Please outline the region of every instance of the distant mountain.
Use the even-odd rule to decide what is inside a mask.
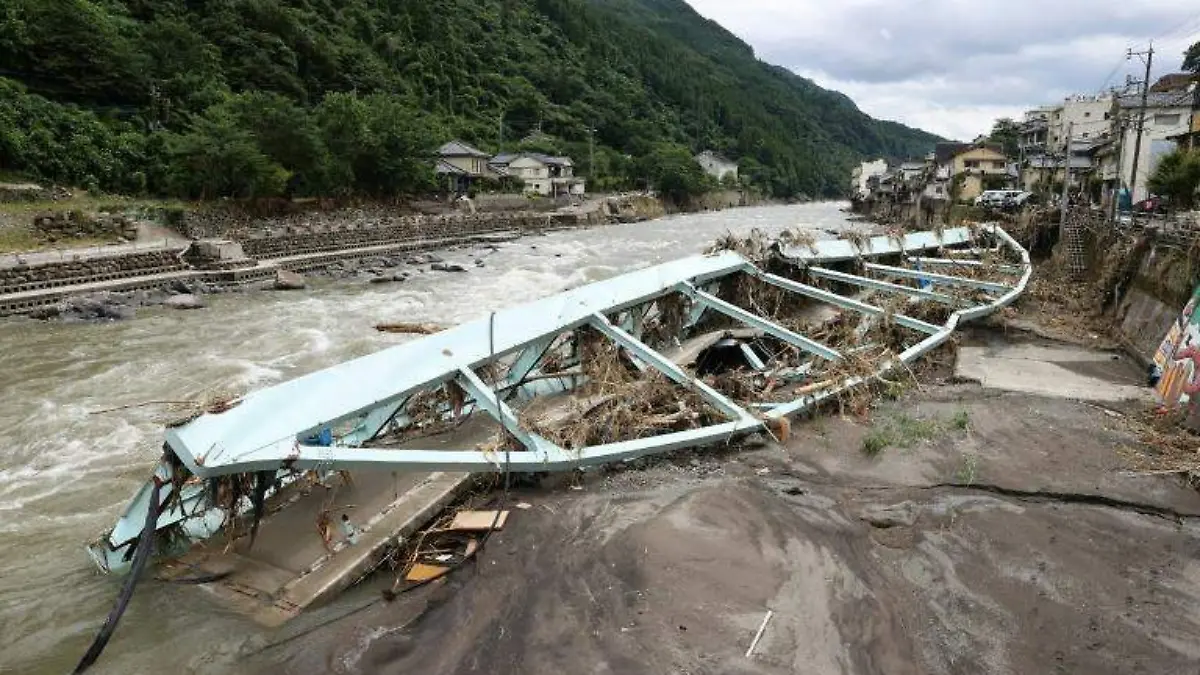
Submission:
[[[207,197],[345,193],[392,194],[419,190],[432,184],[425,156],[442,141],[458,137],[495,152],[533,134],[529,148],[571,154],[583,173],[599,175],[600,187],[629,187],[655,175],[657,158],[710,149],[741,162],[743,175],[776,196],[833,196],[844,192],[850,165],[867,156],[900,157],[928,152],[939,138],[925,132],[870,118],[844,96],[756,58],[749,46],[680,0],[81,0],[9,0],[0,23],[0,170],[112,190]],[[595,171],[590,165],[589,138],[594,138]]]

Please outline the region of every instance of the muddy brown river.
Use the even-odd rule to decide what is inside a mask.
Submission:
[[[107,614],[118,590],[118,581],[97,572],[83,546],[110,526],[161,454],[161,409],[149,406],[96,415],[98,410],[153,401],[187,400],[214,390],[246,390],[275,383],[395,344],[408,338],[378,334],[371,326],[384,320],[456,324],[479,317],[491,309],[516,304],[644,266],[699,252],[725,232],[746,233],[757,227],[769,233],[799,227],[839,230],[847,223],[840,204],[752,208],[668,218],[651,222],[554,233],[501,244],[495,251],[467,248],[439,254],[472,268],[469,274],[425,273],[402,285],[375,286],[353,281],[315,281],[307,291],[295,293],[236,293],[210,297],[210,307],[200,311],[140,310],[137,320],[95,325],[44,324],[24,319],[0,320],[0,530],[0,673],[69,673]],[[142,584],[105,654],[91,673],[233,673],[248,644],[269,638],[271,632],[206,600],[204,588],[176,586],[148,581]],[[481,269],[470,265],[478,257],[486,262]]]

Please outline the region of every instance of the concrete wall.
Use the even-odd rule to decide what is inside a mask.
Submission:
[[[82,283],[113,280],[186,269],[186,265],[179,260],[179,251],[159,251],[143,252],[104,258],[49,263],[37,265],[19,265],[15,267],[0,269],[0,295],[30,291]]]

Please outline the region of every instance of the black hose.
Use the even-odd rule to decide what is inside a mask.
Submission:
[[[132,559],[131,567],[116,602],[107,619],[88,650],[73,671],[74,675],[79,675],[89,669],[99,658],[116,628],[132,597],[133,592],[141,574],[154,551],[154,542],[160,510],[160,494],[163,483],[156,474],[153,478],[153,485],[147,510],[145,523]]]
[[[252,498],[254,513],[250,540],[248,548],[252,548],[255,541],[260,522],[265,512],[265,497],[266,493],[273,483],[274,477],[274,472],[268,471],[261,471],[256,473],[256,481]]]

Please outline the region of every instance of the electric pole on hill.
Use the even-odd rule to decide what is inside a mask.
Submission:
[[[1136,203],[1136,197],[1137,179],[1140,159],[1142,139],[1144,132],[1147,105],[1154,51],[1152,43],[1145,52],[1128,51],[1127,58],[1132,58],[1136,56],[1143,58],[1145,65],[1145,76],[1141,83],[1141,99],[1134,147],[1133,158],[1129,188],[1130,192],[1131,204]]]
[[[589,127],[587,130],[589,134],[589,160],[587,180],[594,184],[596,180],[595,161],[595,156],[594,137],[596,130],[594,127]]]

